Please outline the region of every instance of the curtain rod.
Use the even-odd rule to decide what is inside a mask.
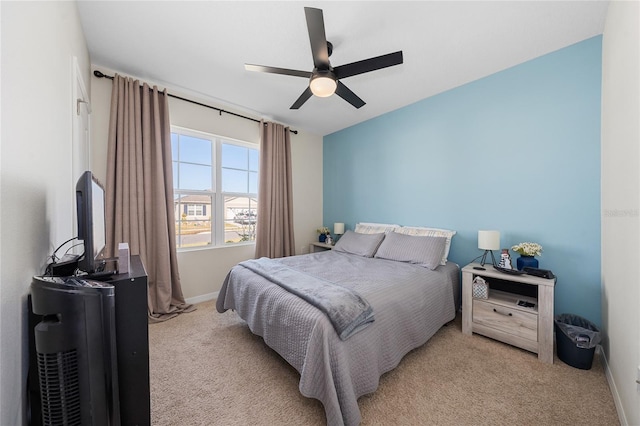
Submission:
[[[178,96],[167,93],[168,96],[177,99],[191,103],[218,111],[222,116],[222,113],[230,114],[231,115],[242,118],[259,123],[262,120],[259,120],[239,114],[205,104]],[[113,81],[114,77],[105,74],[98,70],[94,70],[93,75],[99,78],[106,78]],[[289,131],[294,134],[298,134],[297,130],[290,130]]]

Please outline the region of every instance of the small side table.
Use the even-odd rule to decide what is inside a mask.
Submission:
[[[309,248],[309,252],[312,253],[328,250],[333,250],[334,246],[329,244],[318,242],[315,242],[311,243]]]
[[[481,265],[473,263],[462,268],[462,330],[464,334],[478,333],[538,354],[538,359],[545,363],[553,363],[554,297],[554,290],[556,279],[547,279],[526,275],[513,275],[496,270],[490,265],[484,265],[484,269],[475,269]],[[489,283],[489,299],[473,298],[472,287],[475,276],[480,276]],[[524,296],[517,290],[521,287],[533,288],[535,296],[531,297]],[[534,302],[534,307],[530,308],[517,305],[520,300]]]

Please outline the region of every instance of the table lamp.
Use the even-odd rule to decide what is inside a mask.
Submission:
[[[344,233],[344,223],[334,223],[334,234],[336,237],[336,242],[337,240],[339,235],[345,234]]]
[[[478,233],[478,248],[484,251],[481,261],[481,266],[485,265],[487,259],[487,255],[490,253],[492,260],[493,266],[497,266],[495,258],[492,250],[500,250],[500,235],[499,231],[487,230],[479,230]]]

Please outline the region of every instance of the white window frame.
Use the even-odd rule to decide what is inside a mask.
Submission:
[[[187,205],[187,215],[190,216],[203,216],[204,212],[203,204],[193,203],[191,203]]]
[[[224,237],[225,233],[224,228],[224,197],[229,196],[248,197],[258,199],[258,193],[223,193],[221,183],[222,168],[221,164],[222,154],[222,145],[226,143],[256,150],[260,156],[259,144],[240,140],[191,129],[179,126],[171,125],[171,133],[177,133],[211,141],[212,145],[212,165],[213,169],[212,186],[211,191],[179,190],[174,187],[174,192],[184,195],[210,195],[212,198],[211,208],[212,232],[211,244],[193,247],[178,247],[177,251],[188,251],[215,248],[220,248],[235,247],[243,245],[255,245],[255,241],[251,241],[232,243],[226,243]]]

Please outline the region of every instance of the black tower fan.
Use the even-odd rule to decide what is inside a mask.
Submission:
[[[34,277],[31,286],[31,300],[33,313],[40,319],[33,329],[40,392],[42,424],[46,426],[63,425],[120,426],[120,417],[115,330],[115,298],[114,287],[110,284],[77,278]]]

